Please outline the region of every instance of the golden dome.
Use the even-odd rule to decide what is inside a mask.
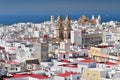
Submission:
[[[79,18],[78,23],[79,24],[89,24],[89,18],[88,20],[87,16],[83,15]]]
[[[88,19],[87,16],[83,15],[82,14],[81,19],[86,20]]]
[[[96,20],[94,19],[95,20],[91,19],[89,22],[92,24],[96,24]]]

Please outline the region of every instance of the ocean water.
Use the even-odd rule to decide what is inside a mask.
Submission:
[[[6,25],[10,25],[15,23],[19,23],[26,22],[24,23],[28,22],[39,23],[49,20],[50,20],[50,17],[46,16],[34,15],[28,15],[30,16],[26,15],[8,15],[6,16],[0,16],[0,24]]]
[[[10,24],[25,22],[25,23],[28,22],[37,23],[41,23],[45,21],[49,21],[50,19],[50,17],[51,15],[0,15],[0,24],[7,25],[12,25]],[[112,20],[115,21],[120,21],[120,16],[118,15],[111,15],[109,16],[105,15],[101,15],[101,21],[103,22],[107,22]],[[81,15],[70,15],[70,18],[73,20],[78,20]],[[90,19],[92,15],[85,15]],[[57,18],[58,15],[52,15],[56,18],[54,19],[58,19]],[[67,15],[61,15],[64,20],[65,18],[65,16]],[[97,15],[94,16],[97,17]]]

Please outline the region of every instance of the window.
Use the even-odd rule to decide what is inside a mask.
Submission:
[[[69,33],[68,37],[70,40],[71,36],[70,33]]]
[[[11,70],[15,70],[12,66]]]
[[[67,78],[63,79],[66,80],[67,80]]]
[[[81,73],[83,73],[83,68],[84,70],[83,66],[81,69]]]
[[[65,58],[65,55],[62,57]]]
[[[18,70],[16,67],[16,72]]]
[[[32,52],[32,49],[29,49],[30,52]]]
[[[83,55],[86,56],[85,52]]]
[[[89,77],[89,73],[87,73],[87,77]]]
[[[60,33],[60,38],[63,39],[63,33]]]
[[[67,35],[66,32],[64,37],[66,40],[67,36]]]
[[[80,80],[79,76],[78,78],[77,76],[77,80]]]
[[[96,74],[93,74],[94,79],[96,76]]]
[[[111,77],[113,78],[114,75],[112,73]]]

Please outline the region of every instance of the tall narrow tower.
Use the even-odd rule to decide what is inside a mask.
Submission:
[[[91,19],[94,20],[95,18],[93,14]]]
[[[40,43],[40,53],[41,57],[40,55],[40,60],[44,62],[44,61],[48,61],[48,49],[49,51],[48,43]]]
[[[97,24],[101,24],[101,19],[100,15],[98,15],[97,22]]]
[[[63,31],[62,20],[61,16],[59,15],[57,19],[56,34],[56,39],[59,40],[63,40],[64,39],[63,35]]]
[[[70,39],[71,33],[71,26],[70,17],[68,16],[66,16],[64,28],[64,40]]]
[[[54,17],[55,16],[51,15],[51,23],[54,23]]]

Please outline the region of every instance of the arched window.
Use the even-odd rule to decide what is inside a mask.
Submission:
[[[60,37],[63,41],[64,37],[63,39],[63,33],[60,33]]]
[[[70,32],[68,35],[69,40],[71,37]]]
[[[83,56],[85,57],[86,55],[84,52]]]
[[[62,57],[65,58],[65,55]]]
[[[67,38],[67,34],[65,32],[64,36],[65,40]]]

